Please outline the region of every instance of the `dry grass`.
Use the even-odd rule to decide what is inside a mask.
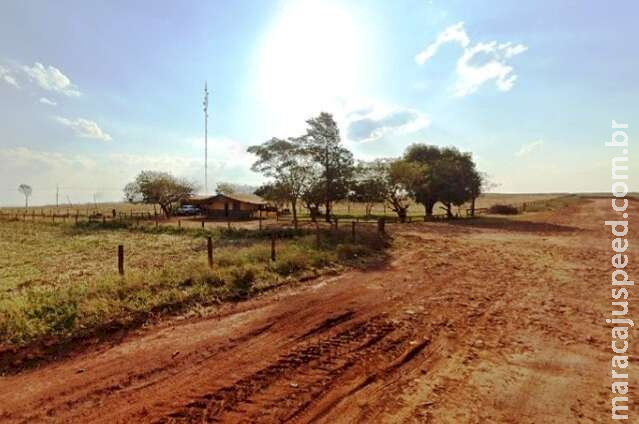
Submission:
[[[306,274],[315,274],[325,267],[338,267],[378,257],[385,245],[374,232],[360,234],[356,244],[351,243],[349,232],[324,232],[321,246],[315,246],[315,235],[307,235],[302,231],[278,230],[277,261],[270,261],[270,241],[268,234],[244,230],[226,231],[178,230],[174,228],[132,228],[116,222],[105,227],[98,223],[77,225],[36,222],[2,221],[0,225],[0,250],[7,253],[0,258],[0,343],[20,344],[49,336],[62,339],[89,332],[107,323],[114,322],[126,324],[152,314],[164,313],[195,305],[240,298]],[[122,277],[117,274],[116,252],[118,244],[124,244],[126,275]],[[214,238],[214,266],[211,270],[207,265],[206,238],[209,234]],[[347,252],[359,252],[355,257]]]

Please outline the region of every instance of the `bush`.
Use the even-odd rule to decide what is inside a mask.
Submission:
[[[491,206],[488,210],[488,212],[492,214],[507,215],[515,215],[519,213],[519,212],[518,208],[512,205],[506,204],[496,204]]]
[[[230,291],[232,297],[242,299],[248,297],[253,287],[253,285],[256,279],[256,271],[250,267],[239,267],[232,270],[230,274]]]

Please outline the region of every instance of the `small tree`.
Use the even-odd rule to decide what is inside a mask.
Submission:
[[[229,195],[237,193],[236,192],[236,190],[233,184],[225,182],[221,182],[216,184],[216,193],[219,194],[225,194]]]
[[[414,162],[405,161],[400,159],[391,162],[388,168],[386,192],[386,197],[392,209],[398,216],[400,222],[405,222],[407,217],[407,212],[411,203],[412,193],[411,188],[416,186],[423,177],[425,170],[425,166]]]
[[[302,153],[301,143],[299,139],[291,138],[287,140],[276,138],[272,139],[260,145],[250,146],[247,150],[248,152],[256,155],[258,159],[252,166],[253,171],[262,173],[268,177],[273,178],[279,193],[283,193],[289,203],[290,202],[293,214],[293,219],[297,221],[297,205],[307,183],[310,175],[311,164],[307,163],[307,159]]]
[[[18,188],[18,191],[24,195],[25,199],[25,209],[28,209],[28,200],[29,198],[32,194],[32,187],[26,184],[20,184]]]
[[[385,201],[386,197],[386,177],[387,171],[386,166],[383,161],[378,160],[371,162],[360,162],[355,170],[355,176],[353,186],[352,200],[359,202],[364,203],[366,216],[370,216],[374,205]]]
[[[137,176],[135,181],[126,185],[124,189],[125,197],[130,201],[134,201],[137,199],[145,203],[155,203],[159,204],[162,210],[167,217],[171,216],[172,209],[178,203],[186,199],[194,194],[196,190],[196,186],[192,183],[183,179],[177,178],[166,172],[150,171],[143,171]]]
[[[288,193],[279,184],[275,183],[266,183],[258,187],[254,192],[254,194],[263,198],[263,199],[276,205],[280,208],[287,203],[288,199]]]

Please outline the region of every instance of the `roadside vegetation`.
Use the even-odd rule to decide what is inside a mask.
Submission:
[[[0,223],[0,249],[8,254],[0,258],[0,343],[18,345],[44,338],[53,337],[60,340],[91,333],[104,326],[123,326],[144,322],[148,317],[184,310],[189,307],[243,299],[270,288],[346,266],[363,266],[383,259],[387,241],[374,231],[359,231],[354,242],[349,231],[327,230],[321,231],[320,244],[316,245],[316,235],[303,230],[277,230],[276,261],[270,259],[270,233],[241,230],[207,231],[188,230],[179,232],[171,228],[151,229],[135,229],[116,222],[104,228],[99,224],[66,225],[31,222],[7,221]],[[125,276],[118,276],[115,251],[118,244],[125,245]],[[207,263],[205,234],[214,237],[214,266],[210,269]]]

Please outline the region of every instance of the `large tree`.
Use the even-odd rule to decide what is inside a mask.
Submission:
[[[293,214],[293,219],[297,221],[297,206],[309,178],[309,171],[311,164],[307,163],[307,159],[303,153],[301,139],[291,138],[287,140],[276,138],[272,139],[260,145],[250,146],[247,151],[257,156],[257,160],[252,166],[252,170],[263,174],[268,177],[273,178],[277,187],[279,192],[285,194],[287,202],[290,202]]]
[[[321,178],[324,194],[325,219],[329,222],[333,203],[346,197],[349,190],[349,185],[353,172],[354,162],[352,153],[342,146],[339,130],[336,123],[331,114],[323,112],[320,115],[307,121],[308,127],[306,133],[303,137],[304,153],[321,167]]]
[[[170,217],[174,206],[192,196],[195,192],[197,188],[194,184],[186,180],[175,177],[169,173],[156,171],[142,171],[133,182],[126,185],[124,189],[125,197],[130,202],[140,201],[146,203],[155,203],[159,204],[166,217]]]
[[[18,186],[18,190],[25,198],[25,209],[28,209],[28,200],[29,198],[32,194],[32,187],[26,184],[21,184]]]
[[[416,201],[424,206],[426,216],[432,216],[434,207],[438,200],[438,196],[436,184],[437,182],[435,177],[432,173],[435,163],[441,159],[442,153],[440,148],[436,146],[421,144],[414,144],[408,147],[404,155],[404,160],[416,163],[423,165],[424,172],[421,178],[415,181],[414,186],[410,188]]]

